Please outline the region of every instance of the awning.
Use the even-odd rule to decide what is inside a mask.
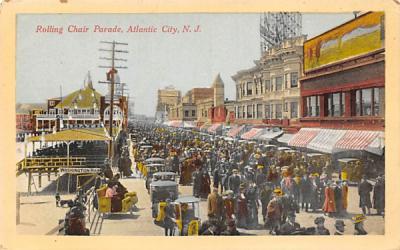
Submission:
[[[269,141],[283,134],[283,131],[281,130],[275,130],[275,131],[272,129],[264,129],[255,139],[259,140],[268,141]]]
[[[196,126],[194,122],[190,121],[187,121],[183,122],[183,127],[186,128],[195,128]]]
[[[337,142],[346,132],[345,130],[325,129],[321,129],[317,135],[310,142],[307,146],[307,148],[326,153],[332,153]]]
[[[206,123],[204,124],[200,127],[201,132],[202,131],[207,131],[208,129],[211,125],[212,124]]]
[[[384,147],[384,143],[380,143],[379,141],[374,141],[378,138],[384,138],[383,132],[379,131],[370,131],[352,130],[348,130],[343,136],[340,140],[338,140],[335,146],[335,151],[354,150],[365,150],[371,145],[373,145],[369,148],[374,148],[379,149]]]
[[[218,124],[213,124],[209,127],[207,131],[210,133],[216,133],[218,129],[219,129],[223,126],[222,125],[221,123],[216,123]]]
[[[103,128],[94,128],[92,129],[73,129],[63,130],[55,133],[45,134],[28,138],[28,142],[35,142],[42,141],[46,142],[67,141],[107,141],[111,140],[110,136],[109,136],[107,131]]]
[[[301,128],[293,137],[288,143],[289,146],[302,147],[307,147],[308,143],[309,143],[316,137],[320,130],[321,129],[311,128]]]
[[[245,128],[244,124],[243,126],[236,126],[230,129],[227,135],[227,136],[231,137],[235,137]]]
[[[379,132],[379,133],[378,137],[374,139],[370,145],[369,144],[365,150],[371,153],[379,155],[383,155],[385,146],[385,137],[384,132]]]
[[[286,133],[284,134],[277,139],[278,142],[289,144],[287,143],[293,138],[294,134],[288,134]]]
[[[260,133],[261,133],[263,129],[261,128],[253,128],[247,132],[243,134],[242,134],[241,138],[247,140],[253,139],[256,136]]]
[[[178,128],[183,126],[183,122],[181,121],[176,120],[174,121],[170,121],[168,126]]]

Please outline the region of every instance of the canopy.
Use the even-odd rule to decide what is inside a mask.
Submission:
[[[244,126],[235,126],[231,128],[227,134],[227,136],[231,137],[235,137],[246,127]]]
[[[298,147],[305,147],[307,146],[309,142],[311,142],[314,138],[319,132],[319,129],[311,128],[301,128],[293,137],[288,143],[288,145]]]
[[[180,197],[176,200],[173,202],[178,203],[195,203],[200,202],[200,199],[193,196],[182,196]]]
[[[194,122],[190,121],[184,121],[183,123],[183,127],[186,128],[195,128],[196,126]]]
[[[89,128],[85,129],[72,129],[64,130],[54,133],[49,134],[45,134],[28,138],[28,142],[33,142],[42,141],[46,142],[67,141],[110,141],[111,139],[107,131],[103,128]]]
[[[247,132],[243,134],[242,134],[241,138],[247,140],[253,139],[255,137],[264,130],[261,128],[253,128]]]
[[[212,124],[206,123],[204,124],[200,127],[201,132],[202,131],[207,131],[208,129],[211,125]]]
[[[369,149],[373,151],[383,152],[384,143],[383,138],[384,140],[384,133],[380,131],[368,131],[352,130],[348,130],[343,136],[340,140],[339,139],[335,145],[336,151],[351,150],[365,150]]]
[[[177,127],[175,128],[181,127],[183,126],[183,122],[178,120],[174,120],[176,121],[170,121],[168,125],[168,126],[173,127]]]
[[[258,135],[255,139],[266,141],[272,140],[273,139],[283,134],[283,131],[281,130],[268,129],[264,129],[260,135]]]
[[[288,143],[292,138],[295,135],[293,134],[289,134],[285,133],[276,140],[279,142],[284,143],[288,144]]]
[[[384,153],[385,141],[384,132],[379,132],[378,138],[377,136],[372,142],[365,150],[372,153],[379,155],[381,155]]]
[[[222,125],[221,123],[215,123],[217,124],[213,124],[206,130],[210,133],[216,133],[218,129],[219,129],[223,126]]]
[[[345,130],[325,129],[321,129],[317,135],[310,142],[307,146],[307,148],[326,153],[332,153],[334,149],[336,143],[346,132]]]

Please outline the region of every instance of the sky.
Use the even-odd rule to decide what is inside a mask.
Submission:
[[[47,99],[60,96],[60,85],[64,95],[83,87],[83,81],[88,71],[90,71],[95,89],[105,95],[108,87],[97,82],[106,80],[106,69],[97,67],[101,65],[109,65],[109,61],[99,59],[99,57],[110,57],[109,52],[102,52],[98,49],[109,49],[110,45],[99,42],[115,40],[129,45],[117,47],[130,53],[117,55],[128,62],[117,61],[117,65],[129,67],[118,71],[122,83],[126,81],[129,94],[135,104],[134,113],[154,116],[157,100],[157,90],[172,84],[184,94],[193,87],[209,87],[219,72],[225,84],[225,97],[231,99],[235,97],[235,84],[231,78],[237,71],[253,67],[254,61],[260,58],[259,14],[18,14],[17,19],[16,101],[23,103],[45,103]],[[309,13],[302,16],[303,24],[302,32],[311,38],[347,21],[354,18],[353,13],[345,13],[313,14]],[[156,27],[158,32],[128,32],[130,26]],[[95,31],[96,25],[101,28],[118,26],[123,31],[111,33]],[[74,26],[82,29],[87,28],[87,32],[68,32],[68,26]],[[46,28],[50,31],[54,31],[62,26],[64,32],[43,32]],[[192,32],[183,32],[183,26],[191,26]],[[173,34],[173,28],[177,28],[181,32]],[[198,32],[193,31],[200,26]]]

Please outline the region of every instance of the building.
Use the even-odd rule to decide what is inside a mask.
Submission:
[[[32,119],[33,115],[37,112],[42,112],[42,111],[45,106],[45,104],[30,103],[17,103],[16,106],[16,132],[19,133],[28,133],[33,131],[34,125],[34,120]]]
[[[213,82],[210,87],[204,88],[194,88],[190,90],[183,96],[179,102],[171,107],[168,113],[169,120],[193,121],[199,126],[205,123],[224,122],[226,118],[226,111],[224,105],[224,84],[219,73]],[[223,117],[222,119],[219,117]]]
[[[47,100],[47,110],[43,111],[35,110],[32,116],[34,120],[33,125],[35,131],[51,131],[75,127],[107,126],[109,122],[110,110],[110,96],[104,96],[97,92],[93,86],[89,71],[85,78],[83,88],[82,88],[62,97],[51,98]],[[113,114],[113,121],[116,127],[117,125],[127,126],[128,105],[126,96],[118,96],[114,99]]]
[[[300,90],[299,77],[301,77],[303,56],[303,44],[306,39],[305,35],[284,40],[279,46],[272,47],[265,51],[260,59],[254,62],[255,66],[249,69],[237,72],[232,78],[236,84],[236,102],[234,106],[235,119],[235,123],[240,124],[252,124],[278,126],[289,129],[289,128],[298,126],[298,122],[300,111]]]
[[[301,127],[372,130],[384,130],[385,104],[385,92],[384,17],[383,12],[369,12],[330,30],[318,36],[308,40],[304,44],[304,75],[301,79]]]
[[[159,89],[158,92],[158,98],[156,110],[156,120],[160,122],[163,122],[168,120],[168,112],[171,107],[175,105],[180,101],[181,97],[181,93],[180,91],[175,89],[171,84],[170,86],[168,86],[163,89]]]

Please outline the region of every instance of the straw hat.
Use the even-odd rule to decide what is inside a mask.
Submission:
[[[275,192],[273,193],[279,196],[283,195],[283,191],[279,188],[276,188],[276,190],[275,188],[273,192]]]
[[[366,218],[365,215],[361,214],[359,214],[357,215],[353,217],[352,216],[352,221],[353,219],[354,223],[358,223],[363,221],[367,219]]]

